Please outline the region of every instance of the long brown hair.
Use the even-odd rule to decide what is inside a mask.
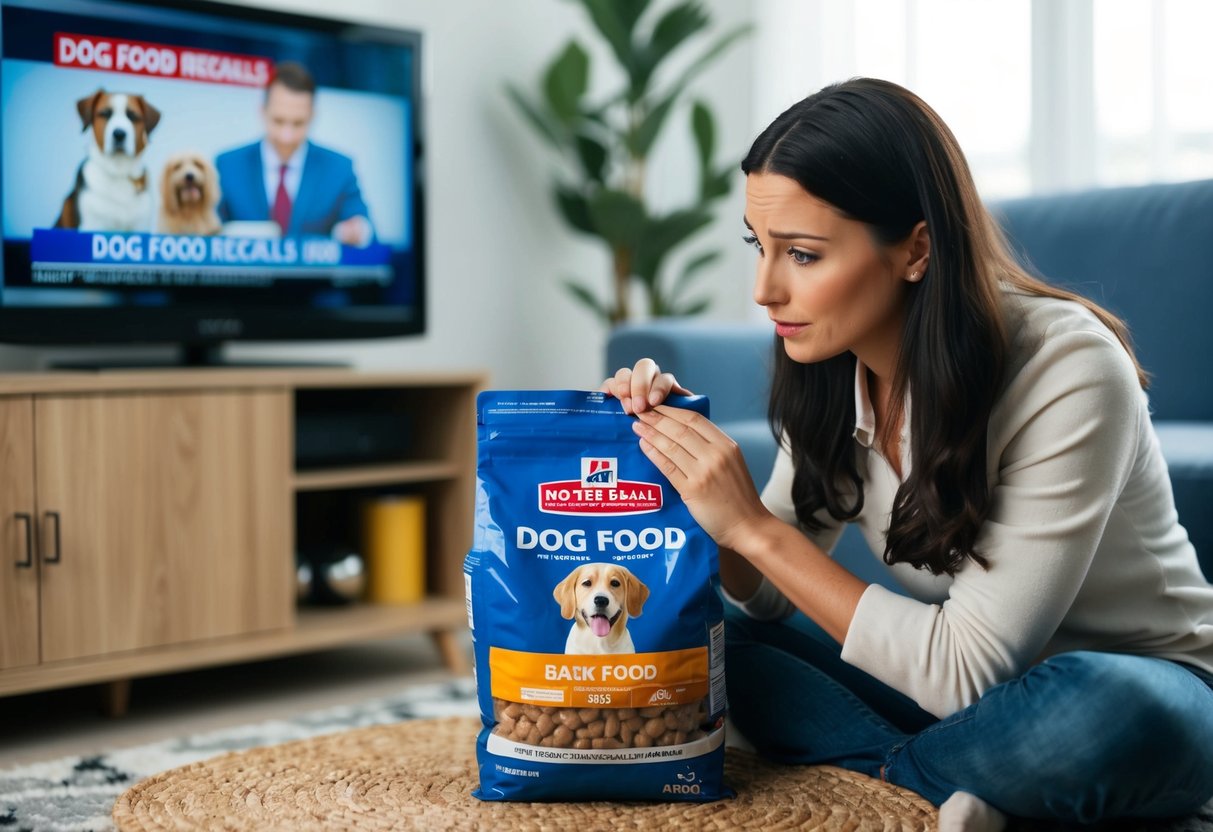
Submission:
[[[878,439],[886,444],[908,393],[912,396],[910,443],[914,466],[895,496],[884,556],[886,563],[906,562],[935,574],[954,574],[967,557],[986,567],[987,561],[973,546],[990,509],[986,448],[989,417],[1004,384],[1009,339],[1000,306],[1001,282],[1025,293],[1081,303],[1111,329],[1133,356],[1124,322],[1089,300],[1036,279],[1016,263],[997,224],[981,202],[964,156],[950,130],[933,110],[910,91],[887,81],[859,78],[826,87],[783,112],[754,142],[741,167],[746,174],[761,172],[787,176],[849,218],[865,223],[879,245],[901,242],[923,220],[930,239],[930,261],[921,282],[908,283],[904,330],[892,380],[891,412]],[[789,445],[795,468],[792,494],[798,520],[811,530],[823,527],[813,515],[824,507],[837,520],[853,520],[863,508],[863,487],[853,443],[855,356],[848,352],[814,364],[796,364],[776,339],[773,384],[769,412],[773,432]],[[1138,365],[1139,378],[1144,388],[1147,376]]]

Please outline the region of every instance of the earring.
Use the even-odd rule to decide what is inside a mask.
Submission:
[[[920,278],[920,275],[917,271],[910,274],[908,279],[912,282],[918,282]]]

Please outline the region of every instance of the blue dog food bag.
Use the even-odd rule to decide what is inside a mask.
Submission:
[[[478,398],[478,467],[475,538],[464,565],[469,624],[473,635],[478,696],[483,726],[476,744],[481,787],[473,793],[483,800],[711,800],[733,795],[723,783],[725,709],[723,608],[718,593],[718,552],[713,540],[696,524],[677,492],[644,455],[619,401],[594,391],[485,391]],[[672,397],[667,403],[708,415],[705,397]]]

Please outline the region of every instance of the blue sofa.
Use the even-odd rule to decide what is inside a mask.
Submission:
[[[1205,575],[1213,578],[1213,351],[1213,180],[1095,190],[1004,201],[991,206],[1016,254],[1030,269],[1107,307],[1128,322],[1139,359],[1151,376],[1150,398],[1154,422],[1169,469],[1179,516],[1198,552]],[[666,319],[617,327],[608,340],[606,361],[608,373],[648,355],[693,391],[709,395],[714,420],[740,444],[754,480],[761,486],[771,470],[777,446],[765,419],[774,333],[769,325],[729,324],[699,319]],[[834,554],[862,578],[890,584],[856,530],[849,529]]]

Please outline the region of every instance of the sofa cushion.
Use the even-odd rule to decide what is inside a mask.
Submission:
[[[1179,422],[1154,422],[1168,468],[1180,523],[1184,526],[1197,552],[1205,577],[1213,581],[1213,423]]]
[[[1213,179],[1201,181],[1091,190],[1077,193],[1030,197],[996,203],[990,207],[1006,232],[1013,249],[1033,271],[1106,307],[1127,321],[1140,362],[1154,376],[1149,395],[1156,419],[1213,420],[1213,388],[1207,362],[1213,354],[1213,327],[1208,323],[1213,304],[1213,234],[1208,233],[1213,210]]]

